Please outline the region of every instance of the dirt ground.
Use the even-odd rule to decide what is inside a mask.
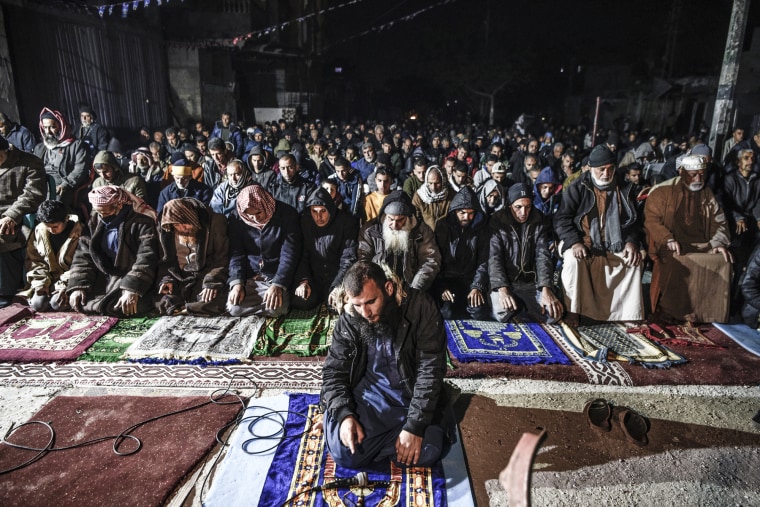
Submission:
[[[760,407],[760,391],[757,387],[695,386],[608,387],[566,382],[496,379],[472,380],[448,379],[455,392],[454,408],[459,420],[465,453],[478,507],[508,505],[508,497],[497,481],[522,433],[546,430],[548,434],[536,458],[532,478],[533,506],[614,505],[653,505],[692,506],[760,505],[760,430],[750,420]],[[601,434],[590,429],[582,413],[585,401],[599,397],[633,408],[650,419],[649,446],[640,448],[625,440],[619,429]],[[125,388],[90,388],[0,387],[0,432],[5,433],[11,424],[26,421],[55,394],[80,395],[124,394]],[[199,390],[125,389],[135,395],[199,394]],[[266,390],[242,394],[270,396],[282,391]],[[184,505],[200,505],[197,498]]]
[[[461,416],[460,429],[478,506],[507,506],[509,498],[496,479],[506,465],[522,433],[547,431],[547,435],[535,459],[532,480],[533,505],[567,506],[574,505],[661,505],[665,500],[672,505],[760,505],[760,430],[750,420],[760,407],[760,390],[756,387],[691,386],[605,387],[568,383],[493,379],[485,381],[467,381],[458,386],[463,391],[455,404],[455,412]],[[598,397],[635,409],[650,419],[649,444],[643,448],[628,442],[620,429],[601,434],[590,428],[582,412],[585,401]]]

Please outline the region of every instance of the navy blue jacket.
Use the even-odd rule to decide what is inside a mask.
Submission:
[[[236,209],[230,216],[228,225],[230,249],[229,282],[231,286],[243,283],[248,279],[260,274],[275,284],[289,290],[293,285],[293,279],[300,260],[302,248],[302,239],[298,214],[293,207],[278,201],[273,216],[262,229],[252,227],[241,220]]]

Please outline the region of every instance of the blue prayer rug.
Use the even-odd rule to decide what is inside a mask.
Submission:
[[[336,464],[327,450],[321,425],[322,415],[317,408],[318,394],[292,393],[272,397],[251,399],[242,419],[230,438],[227,453],[214,474],[211,486],[203,502],[204,507],[262,507],[285,506],[324,507],[361,505],[391,507],[445,507],[449,505],[460,507],[474,507],[471,485],[466,467],[459,432],[449,450],[434,467],[398,467],[389,461],[381,464],[373,470],[366,470],[369,484],[364,487],[355,486],[313,491],[312,487],[325,485],[337,479],[354,477],[358,471],[341,467]],[[380,485],[375,481],[388,481]]]
[[[519,365],[540,364],[558,364],[571,365],[572,363],[544,329],[541,324],[518,321],[503,323],[493,321],[461,320],[446,320],[446,325],[448,348],[453,357],[460,362],[506,362]]]

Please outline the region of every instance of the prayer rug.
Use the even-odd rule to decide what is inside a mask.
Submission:
[[[76,397],[60,396],[53,399],[29,420],[50,422],[55,432],[55,448],[65,447],[102,437],[108,437],[101,442],[68,450],[50,452],[28,466],[0,475],[0,505],[29,507],[54,505],[58,507],[77,506],[131,505],[154,506],[162,505],[181,481],[214,446],[217,431],[233,420],[242,407],[240,403],[222,404],[206,404],[197,408],[190,408],[209,401],[209,397],[168,397],[104,396]],[[190,410],[139,426],[129,433],[141,441],[142,445],[138,452],[127,456],[114,454],[114,436],[147,419],[183,409]],[[51,434],[40,424],[23,426],[6,438],[9,442],[45,448]],[[0,470],[8,470],[34,457],[38,453],[18,449],[2,444],[0,448]],[[127,437],[118,448],[123,453],[137,448],[137,441]]]
[[[760,356],[760,331],[751,328],[745,324],[721,324],[715,323],[713,326],[722,332],[747,351],[757,356]]]
[[[445,457],[432,468],[412,467],[404,469],[389,464],[386,471],[367,472],[370,481],[390,481],[390,485],[328,489],[322,492],[307,491],[310,487],[323,485],[339,478],[352,478],[358,471],[343,468],[335,464],[327,451],[321,429],[315,424],[322,419],[317,409],[318,395],[293,394],[251,400],[244,419],[232,435],[228,452],[216,472],[203,504],[208,507],[307,505],[315,507],[351,506],[357,505],[358,495],[364,494],[364,505],[400,506],[409,507],[414,505],[442,507],[446,505],[468,507],[474,505],[471,490],[471,486],[464,462],[460,437]],[[283,503],[294,495],[298,497],[289,502]],[[269,435],[275,438],[256,438]]]
[[[671,346],[689,346],[713,348],[723,348],[708,338],[703,334],[703,330],[709,329],[709,325],[695,326],[691,322],[681,325],[674,324],[661,326],[653,322],[637,327],[632,327],[627,329],[627,333],[641,333],[654,342],[662,345]]]
[[[563,331],[565,323],[548,325],[544,326],[547,331],[561,347],[572,360],[577,365],[583,370],[590,384],[620,386],[633,386],[634,382],[630,376],[618,362],[602,362],[591,360],[580,354],[578,347],[571,342],[568,338],[568,334]]]
[[[115,362],[123,359],[124,354],[128,347],[144,334],[158,321],[158,317],[144,317],[142,318],[120,319],[113,328],[98,340],[83,354],[79,356],[78,360],[98,362]]]
[[[503,324],[495,321],[461,320],[446,320],[446,324],[448,348],[454,358],[461,362],[508,362],[514,364],[573,364],[551,338],[540,324],[517,320]]]
[[[75,360],[81,354],[93,343],[106,333],[119,320],[113,317],[90,316],[74,313],[40,313],[0,327],[0,361],[14,361],[35,362]]]
[[[626,326],[616,323],[598,323],[600,324],[578,326],[577,331],[567,324],[563,324],[563,329],[567,336],[569,343],[575,347],[581,356],[591,360],[603,362],[608,361],[623,361],[633,364],[638,364],[647,368],[668,368],[673,365],[684,363],[688,360],[664,346],[655,344],[640,333],[626,333]]]
[[[292,361],[259,358],[245,365],[211,366],[203,368],[191,365],[151,365],[132,363],[97,363],[81,362],[54,364],[0,363],[0,386],[17,387],[29,386],[70,387],[110,386],[121,387],[158,387],[200,389],[234,388],[317,389],[321,388],[322,361],[317,359]]]
[[[0,309],[0,327],[17,321],[23,318],[31,317],[35,312],[27,305],[23,305],[18,303],[13,303],[4,308]]]
[[[305,311],[299,310],[293,310],[285,316],[277,318],[268,318],[264,330],[260,335],[256,342],[253,353],[257,356],[270,356],[282,354],[293,354],[297,356],[303,356],[326,355],[332,339],[332,333],[337,317],[329,312],[326,305],[320,305],[317,309]]]
[[[125,351],[126,359],[156,359],[190,361],[202,358],[208,361],[225,361],[232,360],[245,361],[251,354],[255,341],[264,322],[264,318],[254,316],[241,318],[225,317],[175,316],[177,317],[162,317],[140,338]]]

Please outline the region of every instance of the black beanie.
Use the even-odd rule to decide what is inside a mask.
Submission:
[[[589,166],[593,168],[596,167],[600,167],[611,164],[615,164],[617,160],[616,156],[605,144],[595,146],[589,156]]]

